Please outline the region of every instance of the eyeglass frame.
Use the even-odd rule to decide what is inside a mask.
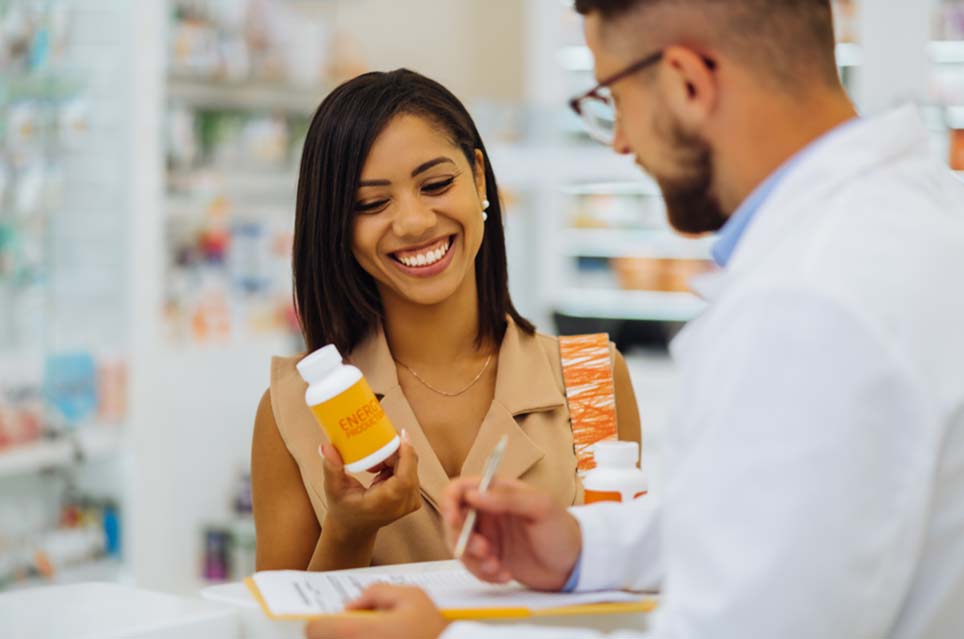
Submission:
[[[657,63],[662,60],[664,53],[663,49],[656,52],[645,57],[602,80],[594,87],[588,91],[569,100],[569,106],[577,116],[583,117],[581,103],[585,100],[592,99],[604,101],[600,93],[601,90],[608,88],[613,84],[645,68]]]
[[[592,99],[600,101],[606,100],[600,95],[600,91],[633,74],[661,61],[665,54],[665,50],[660,50],[643,58],[623,69],[613,74],[601,81],[594,87],[588,91],[569,100],[569,105],[573,112],[580,118],[584,117],[581,104],[585,100]],[[709,69],[716,70],[716,61],[704,55],[702,59]]]

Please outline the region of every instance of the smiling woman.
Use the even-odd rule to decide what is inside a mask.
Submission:
[[[319,107],[306,137],[298,189],[293,260],[296,305],[308,351],[333,343],[363,372],[393,424],[407,435],[398,456],[369,473],[347,474],[338,453],[327,442],[304,401],[305,386],[294,367],[300,357],[273,359],[271,384],[256,415],[252,465],[258,568],[321,570],[449,558],[438,508],[440,495],[451,478],[480,472],[486,457],[503,434],[509,439],[499,476],[519,478],[550,492],[562,506],[582,500],[558,339],[540,334],[515,310],[509,294],[501,207],[495,176],[474,123],[460,101],[440,84],[408,70],[365,74],[338,87]],[[639,417],[624,361],[609,345],[620,438],[640,441]]]

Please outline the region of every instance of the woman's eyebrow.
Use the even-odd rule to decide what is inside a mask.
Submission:
[[[428,170],[433,167],[443,163],[447,163],[456,164],[453,160],[445,156],[441,156],[423,163],[411,172],[411,176],[414,177]]]
[[[441,156],[425,162],[412,171],[411,176],[414,177],[442,163],[447,163],[456,164],[453,160],[445,156]],[[363,180],[359,182],[359,187],[378,186],[390,186],[392,181],[384,179],[375,179],[371,180]]]

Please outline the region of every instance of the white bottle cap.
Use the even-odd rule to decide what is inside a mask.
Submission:
[[[342,364],[342,356],[335,345],[327,345],[310,354],[298,362],[296,366],[301,376],[307,383],[311,384],[321,379],[333,370]]]
[[[617,467],[635,467],[638,461],[639,455],[639,447],[636,442],[620,441],[605,441],[596,443],[593,447],[593,452],[595,461],[598,466]]]

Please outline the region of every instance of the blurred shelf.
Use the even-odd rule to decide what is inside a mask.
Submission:
[[[76,434],[11,447],[0,451],[0,477],[26,474],[52,468],[65,467],[84,461],[104,458],[120,450],[121,428],[110,426],[80,428]]]
[[[653,182],[635,163],[631,156],[615,154],[609,147],[594,143],[581,145],[494,145],[489,150],[489,157],[500,184],[519,186],[538,184],[555,185],[561,187],[574,182],[628,182],[649,183]]]
[[[84,84],[74,74],[54,72],[24,73],[13,72],[0,75],[0,102],[24,99],[50,99],[57,100],[69,97],[80,91]]]
[[[863,51],[861,46],[855,43],[842,43],[836,44],[836,58],[838,67],[845,68],[857,67],[863,65]]]
[[[669,230],[592,229],[568,229],[563,232],[563,246],[567,255],[585,257],[641,257],[706,260],[711,258],[710,253],[715,237],[687,239]]]
[[[64,585],[88,582],[116,582],[122,580],[126,573],[124,564],[120,559],[112,558],[102,558],[65,567],[56,571],[52,577],[34,577],[14,583],[5,589],[10,590],[18,590],[53,585]]]
[[[630,182],[596,182],[581,184],[569,184],[562,187],[562,192],[568,195],[582,196],[591,195],[642,196],[647,197],[662,197],[658,185],[646,175],[639,171],[638,179]]]
[[[557,52],[557,60],[560,66],[566,71],[579,72],[591,72],[594,66],[592,54],[588,46],[582,45],[573,45],[560,48]]]
[[[929,45],[929,53],[932,61],[938,64],[955,64],[964,65],[964,41],[932,41]]]
[[[560,48],[557,52],[557,62],[564,70],[572,72],[591,72],[593,68],[593,57],[588,47],[583,45],[573,45]],[[838,67],[851,67],[860,66],[863,62],[863,52],[861,46],[855,43],[838,43],[836,49]],[[961,44],[955,42],[946,44]]]
[[[691,293],[608,289],[565,289],[556,301],[553,309],[558,313],[572,317],[623,320],[640,320],[678,322],[689,321],[701,313],[707,304]]]
[[[206,169],[195,171],[168,171],[167,176],[167,189],[179,192],[202,191],[218,191],[230,194],[244,194],[253,192],[266,193],[281,193],[293,199],[296,192],[299,175],[296,170],[260,169],[241,168],[237,169]]]
[[[960,128],[964,128],[964,106],[941,105],[936,107],[934,112],[931,115],[934,123],[939,125],[938,130],[943,127]]]
[[[241,110],[242,111],[279,111],[307,117],[311,117],[327,93],[329,88],[321,86],[316,89],[305,87],[263,82],[231,82],[174,76],[168,78],[167,89],[167,100],[181,103],[196,108]]]
[[[0,477],[24,474],[45,469],[66,465],[72,458],[72,445],[66,441],[41,441],[34,443],[19,445],[0,451]]]

